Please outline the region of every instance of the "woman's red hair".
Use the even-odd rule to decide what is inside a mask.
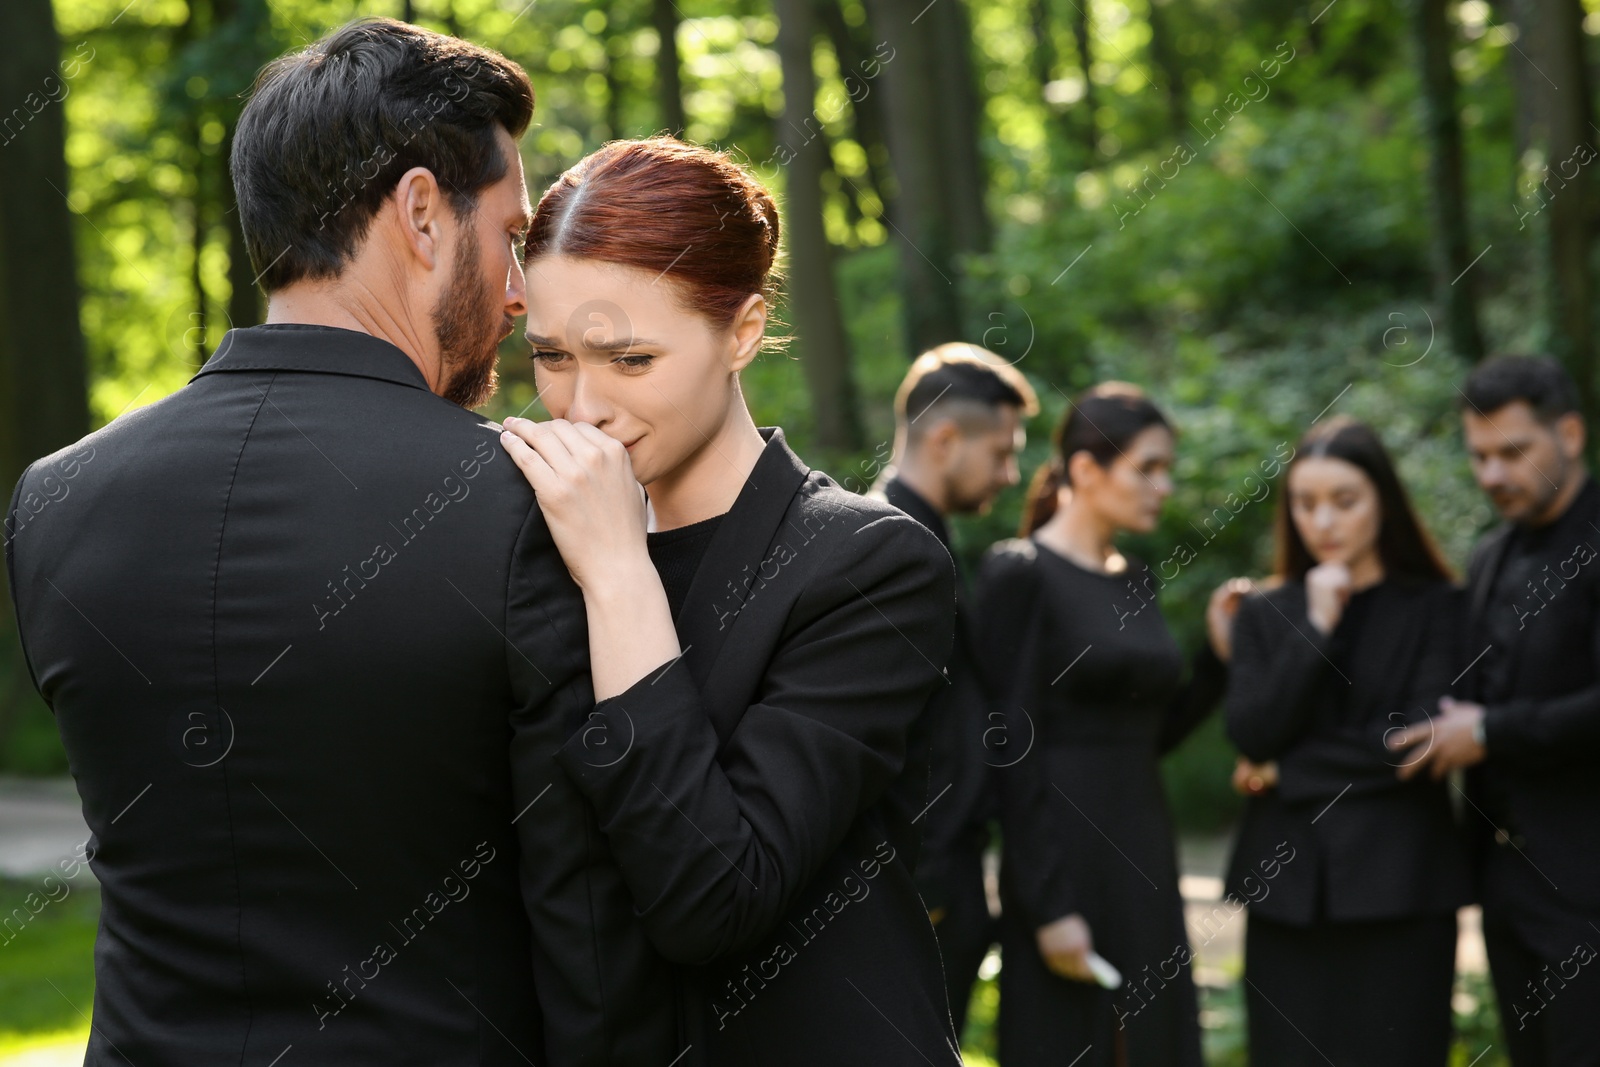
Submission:
[[[685,304],[723,328],[752,294],[760,293],[773,304],[778,282],[774,269],[779,247],[779,215],[767,188],[725,154],[668,137],[610,142],[563,173],[541,197],[526,243],[527,261],[558,254],[636,268],[672,280]]]

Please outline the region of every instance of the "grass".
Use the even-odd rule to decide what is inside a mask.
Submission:
[[[43,906],[26,924],[0,934],[0,1067],[60,1067],[81,1062],[89,1023],[78,1011],[89,1012],[93,998],[93,948],[99,908],[99,890],[71,884],[69,895]],[[1502,1067],[1506,1066],[1493,997],[1485,975],[1467,973],[1458,977],[1454,1002],[1457,1036],[1450,1067]],[[1219,984],[1200,986],[1201,1020],[1206,1061],[1209,1067],[1247,1067],[1242,985],[1236,972],[1218,976]],[[969,1067],[996,1067],[995,1023],[999,1001],[997,968],[986,962],[985,977],[975,985],[963,1045]],[[27,909],[25,900],[41,888],[39,881],[0,879],[0,916]]]
[[[25,1064],[65,1063],[69,1060],[46,1055],[52,1051],[75,1052],[79,1063],[90,1026],[85,1015],[93,1009],[93,949],[99,913],[99,891],[74,882],[51,882],[52,891],[59,896],[58,884],[70,887],[66,896],[49,902],[41,880],[0,879],[0,917],[11,917],[11,924],[0,931],[0,1067]],[[17,916],[30,916],[25,923]]]

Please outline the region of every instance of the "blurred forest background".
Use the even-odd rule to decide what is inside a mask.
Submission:
[[[668,131],[735,151],[780,193],[787,212],[789,353],[767,355],[746,377],[759,422],[784,424],[800,453],[857,490],[870,485],[890,447],[892,392],[916,350],[947,339],[973,340],[1016,362],[1040,390],[1045,410],[1031,426],[1024,476],[1040,463],[1068,395],[1107,376],[1145,384],[1181,426],[1178,491],[1158,532],[1129,547],[1164,567],[1163,609],[1191,645],[1199,639],[1205,594],[1220,579],[1267,568],[1269,521],[1280,487],[1239,507],[1264,463],[1326,411],[1351,412],[1379,424],[1427,518],[1457,564],[1491,515],[1471,485],[1455,427],[1456,386],[1469,363],[1492,351],[1549,351],[1568,361],[1595,410],[1594,244],[1599,211],[1593,105],[1600,0],[613,0],[4,0],[0,23],[0,481],[8,490],[28,461],[183,385],[231,327],[258,323],[263,304],[242,251],[225,159],[243,97],[260,65],[359,14],[396,16],[498,48],[527,67],[539,93],[535,125],[523,145],[532,194],[605,140]],[[8,609],[0,622],[0,773],[55,774],[66,768],[48,712],[31,692]],[[1166,768],[1181,824],[1200,830],[1224,826],[1236,809],[1226,781],[1232,758],[1215,719]],[[966,563],[1016,528],[1021,489],[956,530]],[[484,413],[515,413],[533,401],[532,369],[519,335],[503,351],[503,391]]]

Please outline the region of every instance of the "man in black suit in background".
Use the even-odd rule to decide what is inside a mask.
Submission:
[[[1467,768],[1467,818],[1481,882],[1484,934],[1503,1026],[1514,1067],[1600,1065],[1600,779],[1600,541],[1600,492],[1583,461],[1586,435],[1574,383],[1555,360],[1504,356],[1477,366],[1461,389],[1464,435],[1475,478],[1505,521],[1477,544],[1468,565],[1469,614],[1458,689],[1470,700],[1441,699],[1439,717],[1410,729],[1398,743],[1421,754],[1402,767],[1402,775]]]
[[[950,549],[945,515],[985,512],[1000,491],[1019,482],[1017,455],[1025,441],[1024,420],[1039,411],[1034,390],[1017,370],[989,350],[963,343],[946,343],[920,355],[897,391],[894,462],[873,492],[928,527]],[[990,708],[976,658],[969,594],[958,568],[956,637],[946,671],[950,684],[937,690],[927,706],[933,733],[929,778],[929,806],[923,817],[923,839],[916,879],[939,939],[950,1009],[958,1038],[962,1032],[972,986],[982,960],[995,936],[984,887],[982,859],[997,812],[988,763],[1003,759],[996,746],[986,744]]]
[[[5,519],[6,556],[29,670],[56,716],[91,831],[92,867],[104,890],[88,1065],[117,1064],[666,1064],[676,1052],[669,1005],[642,934],[592,928],[591,914],[628,914],[620,878],[604,863],[592,816],[551,758],[592,709],[583,605],[524,478],[498,446],[498,428],[468,411],[493,393],[497,350],[525,300],[519,246],[531,216],[516,140],[529,126],[534,96],[523,70],[497,53],[386,19],[353,23],[265,70],[240,121],[231,158],[243,231],[270,301],[267,326],[231,331],[207,365],[179,393],[126,416],[25,471]]]

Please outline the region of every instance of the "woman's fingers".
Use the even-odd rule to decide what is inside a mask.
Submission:
[[[572,425],[575,436],[584,444],[594,449],[600,456],[610,460],[626,460],[628,456],[625,446],[596,427],[587,423],[577,423]]]
[[[558,484],[558,477],[543,456],[526,442],[525,438],[513,430],[507,429],[501,433],[501,443],[535,491],[541,494],[547,493]]]
[[[591,425],[559,419],[538,423],[518,418],[506,420],[505,426],[541,455],[555,472],[570,481],[598,475],[608,462],[627,455],[622,446]]]

